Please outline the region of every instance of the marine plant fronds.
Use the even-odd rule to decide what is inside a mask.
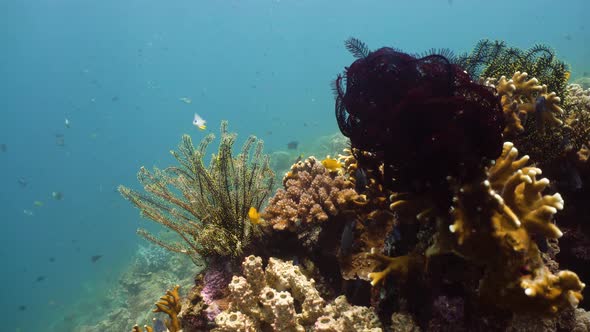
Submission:
[[[206,136],[195,149],[189,135],[184,135],[177,151],[170,151],[181,165],[169,167],[163,170],[156,168],[151,172],[142,166],[138,173],[138,179],[146,192],[136,191],[124,186],[118,187],[121,194],[141,210],[141,215],[166,227],[178,234],[183,241],[169,242],[160,239],[143,228],[137,232],[150,241],[171,251],[188,255],[197,265],[201,258],[226,257],[238,257],[251,242],[260,233],[257,225],[252,224],[248,219],[248,212],[251,207],[259,209],[273,188],[274,174],[270,168],[268,155],[263,155],[263,142],[252,135],[246,140],[238,156],[231,155],[237,134],[227,132],[227,121],[222,121],[221,126],[221,136],[217,153],[212,155],[210,163],[206,168],[204,161],[206,150],[215,138],[213,134]]]

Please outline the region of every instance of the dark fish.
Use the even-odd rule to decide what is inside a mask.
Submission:
[[[448,3],[451,7],[453,4],[453,0],[447,0]]]
[[[26,311],[27,307],[26,305],[19,305],[18,308],[19,311]]]
[[[17,179],[17,181],[20,186],[24,188],[25,187],[27,187],[28,183],[25,178],[21,177]]]
[[[53,262],[51,263],[55,262],[56,259],[54,257],[50,257],[49,260],[49,262]]]
[[[354,231],[356,224],[356,219],[353,215],[347,221],[344,227],[341,237],[340,248],[340,252],[341,256],[349,256],[351,253],[353,244],[354,236]]]
[[[3,143],[1,144],[0,145],[0,151],[3,152],[7,152],[7,145]]]
[[[103,257],[102,255],[95,255],[91,257],[91,262],[94,263],[95,263]]]
[[[542,131],[543,121],[543,115],[546,111],[547,113],[546,104],[546,99],[544,96],[540,96],[536,98],[535,105],[535,111],[534,113],[536,126],[539,131]]]
[[[294,164],[295,164],[301,161],[303,157],[303,154],[300,154],[294,162]]]
[[[366,189],[368,183],[367,178],[366,172],[361,168],[357,168],[355,172],[355,189],[357,193],[362,194]]]
[[[47,278],[44,276],[38,276],[35,280],[36,282],[40,282],[45,280]]]
[[[52,192],[52,198],[56,200],[62,200],[63,198],[63,193],[59,192]]]
[[[287,144],[287,148],[291,150],[294,150],[298,148],[298,146],[299,142],[297,141],[292,141],[288,143]]]
[[[119,97],[117,96],[113,96],[111,99],[112,102],[115,102],[119,101]]]
[[[55,143],[56,145],[61,147],[65,146],[65,139],[63,134],[55,134]]]

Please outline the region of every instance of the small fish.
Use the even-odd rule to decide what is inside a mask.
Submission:
[[[342,164],[338,161],[335,159],[329,158],[327,158],[321,161],[322,165],[331,172],[334,172],[339,170],[342,168]]]
[[[5,144],[0,144],[0,151],[3,152],[7,152],[7,145]]]
[[[35,280],[36,282],[40,282],[45,280],[46,278],[45,276],[41,275],[42,276],[38,276]]]
[[[62,200],[63,198],[63,194],[61,192],[57,192],[55,191],[53,192],[52,193],[52,198],[56,200]]]
[[[362,194],[366,189],[368,183],[367,178],[366,172],[361,168],[357,168],[355,172],[355,189],[357,193]]]
[[[112,102],[115,102],[119,101],[119,97],[117,96],[113,96],[111,99]]]
[[[298,148],[298,146],[299,142],[297,141],[292,141],[287,143],[287,148],[290,150],[294,150]]]
[[[186,97],[182,97],[180,98],[179,99],[179,100],[187,104],[191,104],[192,102],[192,100],[190,98]]]
[[[17,179],[18,184],[22,187],[22,188],[27,187],[28,183],[28,182],[25,178],[21,177]]]
[[[37,207],[41,207],[45,204],[41,201],[35,200],[37,201],[34,201],[33,205]]]
[[[92,263],[95,263],[103,257],[102,255],[94,255],[93,257],[92,255],[90,259]]]
[[[304,155],[305,154],[300,154],[294,162],[294,164],[298,163],[299,162],[303,159]]]
[[[24,209],[23,212],[25,215],[30,217],[34,216],[34,212],[30,210]]]
[[[258,225],[262,223],[262,220],[259,213],[255,207],[250,207],[248,214],[249,219],[253,225]]]
[[[49,260],[49,262],[53,263],[54,262],[57,260],[53,257],[50,257]]]
[[[65,139],[63,134],[55,134],[55,143],[57,146],[64,147],[65,145]]]
[[[546,107],[546,99],[544,96],[540,96],[536,98],[535,105],[535,110],[534,114],[535,118],[535,122],[539,131],[542,131],[543,127],[543,117],[545,112],[547,112]]]
[[[567,82],[568,80],[569,82],[569,80],[571,76],[571,72],[567,71],[566,71],[564,75],[564,76]]]
[[[194,114],[193,125],[194,125],[201,130],[205,130],[206,128],[206,121],[202,118],[196,113]]]
[[[66,117],[64,123],[66,128],[70,128],[70,126],[71,124],[69,119],[67,118]]]
[[[356,226],[356,218],[352,215],[345,225],[343,231],[341,235],[340,250],[340,254],[343,256],[349,256],[351,253],[354,240],[354,230]]]
[[[19,311],[26,311],[27,307],[26,305],[19,305],[18,308]]]

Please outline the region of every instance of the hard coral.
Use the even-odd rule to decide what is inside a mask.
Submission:
[[[299,225],[326,221],[330,216],[334,216],[351,205],[359,197],[354,189],[354,185],[343,176],[328,170],[315,157],[311,157],[294,165],[284,177],[284,189],[279,189],[269,202],[267,208],[263,211],[262,216],[275,230],[282,230],[286,229],[295,230]]]
[[[369,308],[350,306],[343,297],[337,299],[329,306],[316,289],[314,280],[303,275],[300,269],[291,262],[285,262],[271,257],[265,270],[263,267],[262,258],[253,256],[247,256],[243,263],[243,277],[235,276],[229,285],[230,293],[230,304],[228,309],[217,316],[216,321],[217,327],[213,331],[221,332],[238,331],[262,331],[271,329],[275,331],[359,331],[376,332],[381,331],[379,320]]]
[[[344,76],[339,76],[335,81],[336,103],[336,115],[341,132],[350,138],[352,146],[361,150],[382,154],[387,181],[395,184],[400,188],[407,189],[417,185],[439,184],[448,175],[469,178],[480,168],[482,159],[496,159],[501,151],[504,121],[500,104],[491,89],[476,83],[458,66],[453,64],[442,55],[434,54],[419,58],[386,47],[370,52],[355,51],[358,59],[347,68]],[[359,41],[348,40],[348,46]]]
[[[568,271],[561,271],[556,274],[551,273],[543,262],[539,249],[533,240],[534,236],[557,238],[563,234],[553,222],[553,215],[564,206],[560,194],[542,195],[543,190],[550,184],[547,179],[539,180],[535,177],[541,173],[539,169],[525,166],[529,157],[518,158],[518,153],[511,143],[506,143],[502,155],[490,169],[486,180],[458,187],[451,211],[454,222],[448,229],[448,233],[441,229],[435,246],[429,248],[430,254],[447,246],[443,251],[451,251],[469,260],[486,265],[485,277],[481,280],[479,292],[484,299],[501,307],[506,307],[516,311],[532,311],[548,313],[554,313],[562,309],[576,306],[581,298],[581,292],[585,285],[580,281],[575,273]]]
[[[510,80],[502,75],[495,85],[496,90],[501,100],[502,107],[506,120],[506,127],[504,131],[505,135],[513,137],[524,131],[522,120],[528,116],[534,116],[539,131],[544,132],[546,127],[551,126],[557,126],[563,124],[559,117],[565,112],[559,105],[561,99],[557,96],[555,92],[548,92],[547,86],[539,84],[539,81],[534,77],[529,79],[526,72],[516,71]],[[489,85],[494,79],[488,78],[485,82]]]

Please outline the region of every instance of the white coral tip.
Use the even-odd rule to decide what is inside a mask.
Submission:
[[[530,297],[535,296],[536,293],[534,289],[529,287],[525,289],[525,294]]]

